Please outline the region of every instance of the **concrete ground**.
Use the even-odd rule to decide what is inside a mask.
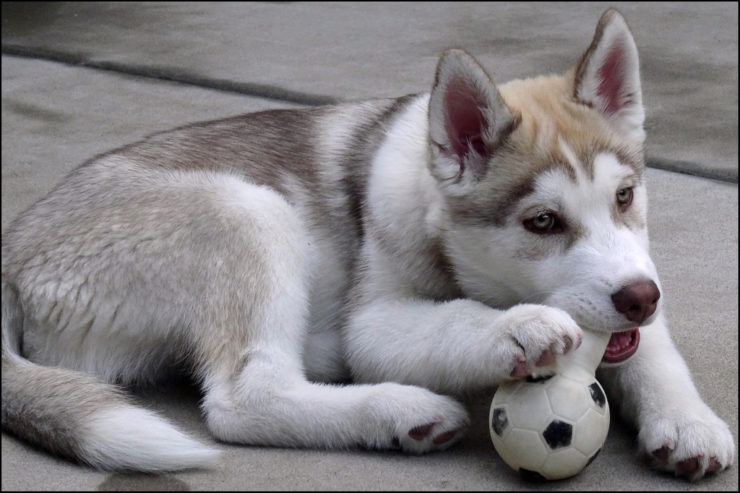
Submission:
[[[171,126],[257,110],[426,91],[431,86],[437,55],[447,47],[463,47],[479,58],[497,81],[567,69],[589,45],[598,16],[610,5],[619,8],[632,28],[641,56],[644,99],[647,111],[651,249],[663,283],[668,322],[704,399],[730,426],[738,442],[738,7],[736,3],[320,3],[265,2],[243,3],[37,3],[2,3],[2,230],[20,212],[48,191],[65,173],[93,155]],[[635,432],[615,419],[600,457],[575,478],[543,485],[524,483],[499,460],[489,440],[486,422],[490,394],[468,400],[473,424],[466,438],[449,451],[417,457],[385,452],[293,450],[216,444],[224,451],[223,462],[214,469],[159,476],[113,474],[95,471],[57,459],[2,433],[2,490],[196,490],[215,489],[286,490],[456,490],[465,489],[508,490],[734,490],[738,489],[738,466],[695,484],[654,472],[635,455]],[[171,389],[143,391],[139,399],[205,440],[210,440],[199,416],[197,390],[182,383]]]

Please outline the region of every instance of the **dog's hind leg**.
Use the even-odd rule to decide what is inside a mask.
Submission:
[[[334,386],[309,382],[305,376],[302,354],[307,331],[309,278],[305,228],[295,209],[279,195],[269,189],[247,185],[240,197],[233,196],[244,205],[237,220],[227,221],[233,245],[227,247],[235,254],[223,257],[229,262],[221,267],[225,275],[209,275],[210,289],[220,293],[216,304],[202,304],[202,329],[193,328],[196,370],[202,380],[205,395],[202,405],[210,431],[220,440],[246,444],[297,447],[343,448],[357,446],[371,448],[399,448],[416,453],[447,447],[459,438],[467,423],[467,413],[456,400],[418,387],[394,384]]]

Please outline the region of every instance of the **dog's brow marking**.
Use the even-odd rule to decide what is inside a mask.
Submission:
[[[569,165],[572,170],[567,173],[575,183],[581,182],[585,182],[585,178],[582,164],[573,151],[568,145],[562,135],[559,135],[557,140],[561,150],[567,161],[564,165]]]
[[[595,179],[607,180],[610,178],[621,181],[630,180],[637,180],[637,174],[634,168],[630,164],[623,161],[617,153],[609,151],[605,151],[595,154],[593,159]],[[597,161],[602,165],[596,166]]]

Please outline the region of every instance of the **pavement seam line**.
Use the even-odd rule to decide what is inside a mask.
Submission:
[[[738,185],[738,174],[737,169],[723,169],[701,168],[689,161],[674,160],[670,160],[652,156],[646,157],[646,165],[651,168],[708,179],[730,184]]]
[[[4,44],[1,48],[3,55],[50,61],[64,64],[165,81],[248,96],[312,106],[328,105],[344,102],[342,99],[331,96],[302,92],[267,84],[240,82],[224,79],[216,79],[198,75],[179,68],[118,63],[104,60],[90,60],[84,55],[39,48],[31,48],[18,45]],[[718,181],[725,183],[738,184],[738,170],[728,169],[707,169],[687,161],[671,160],[652,156],[646,158],[646,165],[651,168]]]
[[[121,63],[102,60],[91,60],[83,55],[36,48],[30,48],[14,45],[2,45],[2,54],[17,57],[50,61],[70,65],[153,79],[162,80],[238,94],[311,106],[334,104],[342,102],[338,97],[308,93],[287,89],[274,85],[218,79],[201,76],[188,71],[173,67],[151,66]]]

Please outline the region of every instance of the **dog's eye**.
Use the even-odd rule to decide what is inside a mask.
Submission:
[[[630,186],[629,188],[624,188],[617,191],[616,196],[618,206],[621,210],[625,210],[631,203],[633,199],[633,190]]]
[[[562,232],[562,225],[557,215],[551,212],[542,212],[536,216],[523,222],[524,227],[530,232],[538,234],[550,234]]]

